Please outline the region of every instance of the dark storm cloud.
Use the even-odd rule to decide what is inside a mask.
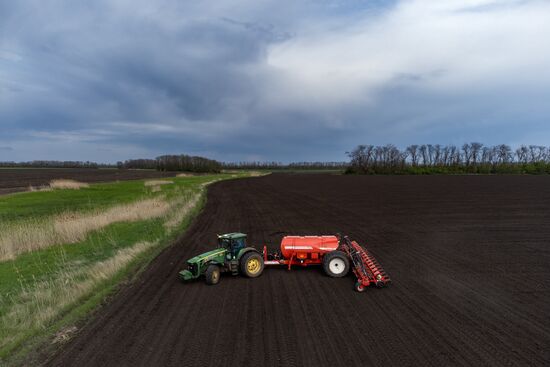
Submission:
[[[68,1],[29,2],[0,2],[0,145],[4,159],[82,159],[112,161],[133,157],[183,152],[230,160],[341,160],[354,144],[367,143],[453,142],[457,139],[515,143],[550,138],[550,133],[542,123],[550,111],[543,97],[548,94],[547,53],[541,46],[548,32],[544,15],[549,10],[545,3],[505,1],[505,7],[483,0],[470,2],[468,12],[460,1],[437,2],[326,1],[316,2],[247,1],[185,2],[167,0],[153,3],[138,1],[100,1],[84,3]],[[505,37],[505,42],[495,45],[496,36]]]
[[[118,121],[149,124],[162,123],[175,127],[197,126],[214,119],[223,118],[236,96],[244,96],[245,101],[255,94],[249,71],[264,58],[266,44],[274,38],[271,30],[236,23],[232,24],[214,16],[206,20],[184,19],[165,29],[161,19],[149,21],[139,17],[124,19],[109,14],[106,8],[75,9],[74,5],[67,8],[60,6],[45,17],[38,16],[39,9],[26,8],[11,12],[11,22],[16,23],[25,13],[30,12],[33,24],[28,32],[20,29],[10,52],[18,59],[3,59],[2,65],[19,73],[5,76],[21,91],[19,96],[12,95],[13,103],[2,108],[3,127],[12,135],[25,135],[30,131],[83,131],[84,135],[94,128],[112,129]],[[56,30],[56,25],[49,26],[63,15],[76,18],[67,22],[79,22]],[[154,138],[157,134],[153,130],[143,137]],[[111,139],[116,141],[118,132],[114,129]],[[6,34],[9,48],[11,36]],[[139,132],[138,127],[128,135]]]

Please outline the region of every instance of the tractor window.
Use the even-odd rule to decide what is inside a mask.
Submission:
[[[230,247],[230,240],[228,239],[219,239],[219,247],[221,248],[225,248],[229,249]]]
[[[233,244],[234,248],[241,249],[245,247],[245,243],[244,238],[238,238],[240,239],[235,239]]]

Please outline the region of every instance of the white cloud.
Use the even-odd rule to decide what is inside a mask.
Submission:
[[[274,45],[269,49],[268,64],[285,75],[279,88],[290,90],[287,102],[296,105],[322,100],[326,107],[358,100],[367,102],[376,96],[378,89],[399,81],[413,82],[420,88],[429,88],[444,93],[454,93],[456,88],[494,88],[499,86],[528,85],[537,85],[550,82],[550,48],[547,43],[550,38],[550,3],[545,1],[518,2],[514,1],[501,1],[497,7],[493,1],[402,1],[398,6],[376,18],[365,15],[364,19],[348,24],[346,19],[341,19],[342,24],[335,28],[333,19],[326,21],[330,26],[302,34],[286,42]],[[280,96],[280,90],[272,93]]]

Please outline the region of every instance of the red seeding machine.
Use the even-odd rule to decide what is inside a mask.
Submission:
[[[235,275],[240,273],[252,278],[260,276],[265,266],[286,266],[289,270],[294,266],[304,266],[321,265],[328,276],[335,277],[343,277],[349,273],[350,269],[356,277],[355,290],[362,293],[369,285],[374,285],[380,288],[389,284],[391,280],[373,256],[364,248],[346,236],[286,236],[282,239],[279,251],[269,254],[265,245],[261,253],[253,247],[246,247],[246,234],[238,233],[231,233],[218,236],[218,248],[187,260],[187,268],[179,273],[181,280],[197,279],[204,274],[207,284],[218,284],[221,272],[230,272]]]
[[[279,252],[268,254],[266,245],[264,246],[263,255],[265,265],[286,265],[290,271],[292,265],[299,266],[322,265],[325,273],[332,277],[342,277],[348,274],[350,267],[356,277],[355,289],[360,292],[364,291],[371,284],[381,288],[387,285],[391,280],[373,256],[356,242],[351,240],[346,236],[339,238],[335,236],[285,236],[282,240]]]

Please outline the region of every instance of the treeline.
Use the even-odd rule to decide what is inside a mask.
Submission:
[[[163,155],[153,159],[132,159],[112,165],[86,161],[54,161],[38,160],[27,162],[0,162],[0,167],[57,168],[95,168],[144,169],[155,169],[161,171],[184,171],[200,173],[217,173],[224,169],[281,170],[310,170],[345,169],[347,173],[368,174],[418,174],[507,173],[550,174],[550,147],[535,145],[522,145],[515,149],[505,144],[489,146],[476,142],[471,142],[461,146],[432,144],[414,145],[401,149],[391,144],[381,146],[369,145],[360,145],[350,152],[346,152],[350,160],[349,162],[298,162],[287,164],[276,162],[222,162],[198,156],[180,155]]]
[[[343,162],[297,162],[286,164],[279,162],[219,162],[215,160],[197,156],[191,156],[190,155],[165,155],[157,157],[153,159],[131,159],[124,161],[120,161],[115,164],[102,164],[93,162],[67,161],[43,161],[21,162],[0,162],[0,167],[18,167],[41,168],[108,168],[131,169],[152,169],[162,171],[185,171],[199,173],[216,173],[224,169],[272,170],[317,170],[338,169],[342,170],[346,168],[349,163]]]
[[[51,161],[39,160],[28,162],[0,162],[0,167],[27,168],[86,168],[90,169],[105,168],[134,169],[155,169],[161,171],[186,171],[198,173],[216,173],[221,171],[222,167],[221,163],[214,160],[196,156],[180,155],[164,155],[153,159],[130,159],[123,162],[120,161],[115,164],[108,164],[92,162],[72,161]]]
[[[221,162],[201,157],[182,155],[166,155],[151,159],[132,159],[117,163],[118,168],[135,169],[155,169],[163,171],[179,171],[202,172],[219,172],[223,169],[271,170],[312,170],[335,169],[345,169],[349,163],[343,162],[298,162],[287,164],[273,161],[271,162]]]
[[[34,160],[36,161],[22,162],[15,162],[11,161],[5,162],[0,162],[0,167],[12,167],[35,168],[111,168],[116,166],[109,164],[101,164],[94,162],[84,161],[66,161]]]
[[[279,162],[258,162],[228,162],[222,163],[223,169],[241,169],[264,170],[314,170],[337,169],[345,169],[349,164],[345,162],[297,162],[286,164]]]
[[[197,156],[179,155],[164,155],[153,159],[132,159],[121,162],[117,162],[117,167],[124,169],[155,169],[161,171],[185,171],[199,173],[216,173],[220,172],[222,168],[222,164],[215,160]]]
[[[478,173],[526,173],[533,174],[550,173],[550,147],[535,145],[523,145],[515,149],[505,144],[489,146],[476,142],[463,144],[459,147],[452,145],[443,146],[438,144],[411,145],[402,150],[391,144],[382,146],[366,145],[359,145],[352,151],[347,153],[350,160],[346,173],[373,174],[413,174]]]

